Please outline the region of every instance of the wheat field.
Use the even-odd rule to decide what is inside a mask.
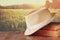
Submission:
[[[34,10],[35,9],[0,9],[0,31],[24,31],[26,27],[25,19],[24,16],[28,15],[30,12]]]

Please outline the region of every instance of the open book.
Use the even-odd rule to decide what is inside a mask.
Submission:
[[[31,12],[32,13],[26,16],[25,17],[27,27],[25,33],[25,35],[30,35],[34,33],[40,29],[45,26],[51,22],[52,22],[52,21],[54,18],[54,14],[52,15],[49,10],[45,7],[41,8],[35,11]]]

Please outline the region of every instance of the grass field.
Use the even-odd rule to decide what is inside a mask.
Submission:
[[[35,9],[0,9],[0,31],[23,31],[24,32],[26,28],[26,25],[24,16],[28,15],[30,12],[34,10]],[[56,12],[55,10],[51,10],[51,12],[55,11],[56,14],[56,16],[54,20],[55,21],[59,21],[60,23],[60,11],[58,11]]]
[[[35,9],[0,9],[0,31],[24,31],[26,27],[25,19],[24,16],[28,15],[30,12],[34,10]]]

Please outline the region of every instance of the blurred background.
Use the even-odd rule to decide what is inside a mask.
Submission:
[[[52,14],[53,12],[56,13],[56,17],[55,17],[54,22],[60,22],[60,9],[59,9],[59,6],[57,7],[56,6],[52,6],[51,3],[53,3],[53,5],[57,5],[57,3],[60,3],[60,1],[59,0],[58,1],[54,0],[54,2],[52,0],[0,0],[0,31],[21,31],[24,32],[26,28],[26,22],[25,22],[25,18],[24,18],[26,15],[28,15],[30,12],[32,12],[33,10],[36,10],[36,9],[46,6],[47,7],[51,6],[49,9]],[[56,3],[57,2],[57,3]],[[55,4],[54,4],[55,3]]]

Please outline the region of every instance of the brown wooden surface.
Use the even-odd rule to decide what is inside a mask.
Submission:
[[[19,32],[0,32],[0,40],[60,40],[60,37],[51,37],[39,36],[32,36],[34,35],[30,36],[25,36],[23,33]]]
[[[0,32],[0,40],[25,40],[25,35],[24,37],[23,33],[19,32]]]
[[[26,40],[60,40],[60,37],[51,37],[39,36],[26,36]]]

